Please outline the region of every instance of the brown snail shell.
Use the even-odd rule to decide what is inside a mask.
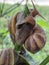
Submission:
[[[9,49],[5,49],[1,51],[0,52],[0,65],[14,65],[14,54],[12,49],[11,48]]]
[[[44,30],[38,25],[36,25],[35,29],[34,27],[34,32],[26,39],[25,44],[25,48],[29,51],[33,53],[35,53],[43,48],[45,44],[46,40],[46,38]]]

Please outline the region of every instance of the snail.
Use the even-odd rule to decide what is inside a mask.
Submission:
[[[11,38],[14,44],[17,42],[17,43],[20,47],[23,43],[25,47],[28,51],[29,51],[33,53],[35,53],[39,51],[39,50],[43,48],[46,42],[46,35],[44,30],[36,23],[35,19],[34,19],[36,15],[38,15],[42,17],[43,19],[44,17],[40,15],[40,14],[36,9],[34,4],[32,0],[32,2],[34,7],[34,10],[30,9],[29,8],[29,12],[30,14],[26,16],[25,17],[24,11],[22,11],[18,13],[14,16],[13,17],[10,21],[9,26],[8,26]]]
[[[18,54],[14,49],[10,48],[8,48],[0,50],[0,65],[21,65],[19,64],[24,65],[29,65],[29,63],[24,59],[25,58],[21,56],[23,55]]]
[[[0,65],[14,65],[14,54],[12,49],[10,47],[9,49],[5,49],[1,51],[0,52]]]

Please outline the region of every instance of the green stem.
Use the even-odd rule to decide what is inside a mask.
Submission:
[[[17,59],[19,60],[22,59],[25,64],[26,65],[30,65],[28,61],[27,63],[27,60],[24,58],[26,57],[24,57],[18,53],[16,52],[18,51],[15,51],[16,55],[19,55],[17,56],[21,59]],[[18,64],[18,61],[17,62]]]
[[[1,3],[0,5],[0,15],[1,13]]]
[[[40,63],[40,65],[46,65],[49,61],[49,55],[45,60]]]
[[[3,13],[2,12],[2,16],[1,14],[0,17],[2,17],[7,14],[14,10],[15,8],[19,7],[23,1],[23,0],[21,2],[21,3],[18,3],[13,5],[9,8]]]
[[[23,56],[19,54],[19,55],[24,61],[27,65],[30,65],[27,61]]]
[[[21,4],[17,4],[13,5],[5,11],[2,15],[3,16],[9,13],[19,6]]]
[[[5,4],[5,0],[4,1],[1,7],[1,15],[3,12]]]
[[[29,15],[30,14],[27,4],[25,6],[24,12],[25,16]]]

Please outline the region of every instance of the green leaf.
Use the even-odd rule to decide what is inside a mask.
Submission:
[[[29,13],[30,13],[28,8],[26,4],[25,6],[24,13],[26,17]]]
[[[17,51],[21,50],[20,49],[19,45],[17,44],[19,43],[15,43],[15,48],[13,48]]]
[[[45,60],[41,62],[40,65],[46,65],[49,61],[49,57],[48,55],[46,59],[43,59]]]
[[[0,32],[1,33],[5,33],[7,31],[5,29],[1,29]]]
[[[37,20],[37,25],[38,23],[41,27],[45,28],[49,28],[49,26],[48,22],[47,22],[43,20]]]

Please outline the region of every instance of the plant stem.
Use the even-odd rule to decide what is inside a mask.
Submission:
[[[14,10],[16,8],[20,6],[23,1],[23,0],[19,3],[17,3],[13,5],[9,8],[7,8],[7,9],[3,14],[2,12],[2,16],[1,14],[0,17],[2,17],[7,14]]]
[[[5,0],[4,0],[2,5],[1,8],[1,15],[3,12],[5,4]]]
[[[29,15],[30,12],[29,11],[27,4],[25,6],[24,12],[25,16]]]
[[[16,62],[14,63],[19,64],[19,62],[22,62],[26,65],[30,65],[24,57],[18,53],[16,53],[18,52],[14,50],[14,55],[17,60],[14,61]],[[18,56],[18,60],[17,58]]]

